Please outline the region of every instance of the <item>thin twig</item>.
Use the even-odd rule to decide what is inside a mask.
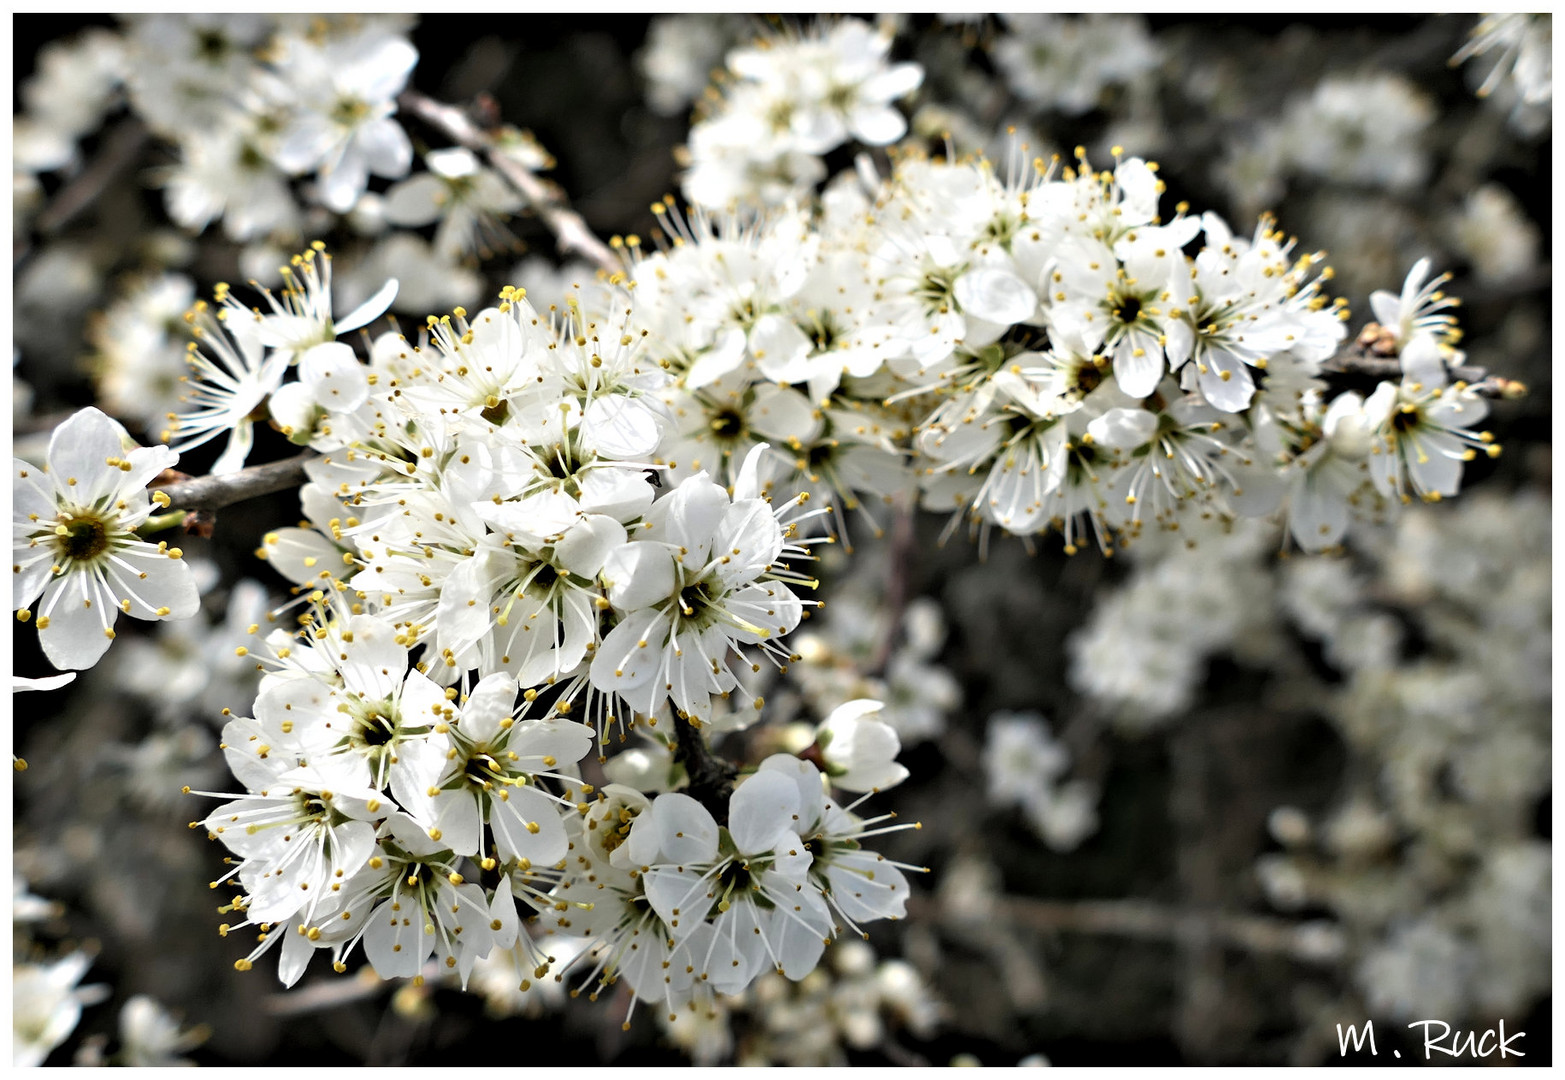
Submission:
[[[148,138],[147,128],[136,119],[128,117],[110,133],[94,160],[55,196],[48,207],[41,212],[35,225],[40,233],[49,234],[56,232],[95,202],[112,181],[137,158]]]
[[[555,235],[561,255],[579,254],[610,274],[623,271],[623,263],[608,246],[592,232],[580,215],[568,206],[563,191],[557,185],[541,179],[504,153],[498,152],[494,133],[482,127],[463,109],[436,101],[416,91],[408,90],[398,97],[399,108],[415,115],[439,130],[459,145],[485,155],[496,170],[506,177],[528,201],[538,216]]]
[[[305,465],[320,457],[317,453],[310,451],[281,461],[254,466],[229,474],[184,479],[152,488],[165,493],[174,508],[189,510],[217,510],[239,502],[298,486],[306,479]]]
[[[268,1014],[279,1018],[317,1013],[376,996],[395,987],[402,980],[386,981],[372,975],[369,968],[364,968],[357,977],[320,980],[295,990],[270,995],[264,999],[264,1008]]]
[[[1001,901],[1005,915],[1016,925],[1043,931],[1111,935],[1157,941],[1201,942],[1216,941],[1251,952],[1282,954],[1310,963],[1334,963],[1328,941],[1314,929],[1283,919],[1263,916],[1167,907],[1143,900],[1105,900],[1066,902],[1010,897]]]
[[[885,619],[882,636],[866,674],[877,678],[883,676],[888,667],[901,631],[901,626],[907,603],[912,562],[916,547],[915,508],[912,500],[905,500],[896,508],[888,554],[887,575],[885,590]]]

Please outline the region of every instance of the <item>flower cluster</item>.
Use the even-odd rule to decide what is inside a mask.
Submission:
[[[198,229],[220,219],[230,239],[241,242],[274,234],[298,234],[308,211],[293,194],[290,177],[314,176],[313,202],[340,215],[350,210],[365,190],[370,174],[394,178],[407,174],[412,162],[412,144],[394,117],[396,99],[418,58],[405,36],[406,24],[397,18],[349,17],[333,21],[277,20],[258,15],[151,15],[131,21],[126,36],[126,90],[137,111],[156,132],[178,146],[179,162],[164,179],[169,215],[179,224]]]
[[[1356,571],[1339,561],[1309,560],[1291,569],[1284,597],[1290,616],[1344,675],[1345,685],[1325,698],[1328,718],[1349,749],[1356,777],[1325,812],[1311,816],[1289,807],[1274,813],[1273,831],[1284,850],[1258,860],[1257,875],[1273,903],[1286,911],[1312,905],[1333,910],[1353,941],[1353,981],[1375,1014],[1406,1020],[1434,1014],[1456,1018],[1514,1014],[1546,991],[1549,981],[1550,888],[1548,844],[1533,835],[1532,816],[1547,791],[1551,701],[1550,508],[1547,499],[1528,495],[1508,501],[1483,491],[1460,507],[1409,513]],[[1458,981],[1436,976],[1453,971],[1471,973]],[[1492,559],[1472,560],[1471,550],[1490,551]]]
[[[724,1000],[713,1013],[685,1012],[663,1025],[669,1039],[687,1051],[695,1064],[710,1066],[730,1059],[743,1066],[846,1066],[850,1052],[875,1050],[901,1029],[921,1039],[933,1035],[942,1009],[914,967],[903,960],[877,960],[870,946],[849,939],[834,946],[824,963],[798,984],[774,973],[763,974],[744,995]]]
[[[769,757],[733,791],[722,826],[701,802],[676,791],[649,800],[634,790],[611,784],[573,825],[572,854],[566,859],[552,933],[603,940],[587,980],[606,986],[624,977],[637,998],[662,1004],[672,1020],[681,1008],[711,1004],[713,994],[737,995],[764,972],[776,971],[797,982],[814,970],[832,939],[845,927],[861,934],[860,923],[903,916],[909,890],[902,865],[863,847],[864,840],[907,825],[882,825],[886,817],[862,819],[826,796],[822,775],[812,763],[783,753]]]
[[[846,535],[845,512],[891,498],[910,487],[909,463],[924,507],[1024,536],[1058,530],[1072,552],[1089,533],[1106,550],[1134,539],[1147,524],[1174,530],[1196,518],[1288,514],[1294,539],[1309,551],[1336,545],[1354,518],[1382,514],[1386,498],[1450,495],[1472,445],[1488,446],[1472,429],[1484,407],[1466,384],[1447,384],[1447,369],[1460,363],[1448,299],[1417,265],[1399,299],[1376,298],[1378,355],[1402,357],[1403,384],[1385,381],[1367,402],[1356,393],[1333,393],[1322,366],[1342,348],[1346,307],[1322,291],[1332,272],[1264,218],[1250,238],[1238,236],[1215,214],[1161,216],[1156,165],[1121,157],[1111,171],[1027,161],[1017,146],[1005,177],[988,161],[905,158],[885,181],[846,177],[827,192],[820,212],[680,214],[658,206],[668,243],[650,255],[631,248],[628,274],[640,284],[637,312],[655,354],[674,376],[666,401],[676,421],[656,458],[678,474],[703,467],[731,472],[760,441],[771,444],[759,468],[763,487],[829,499],[838,535]]]
[[[1039,13],[1001,15],[1007,32],[995,43],[995,60],[1012,91],[1021,99],[1076,116],[1096,107],[1107,88],[1129,83],[1161,62],[1160,50],[1149,36],[1142,17],[1106,14],[1067,16]]]
[[[732,80],[717,106],[691,128],[688,150],[690,168],[683,182],[689,198],[699,205],[718,209],[733,204],[774,206],[804,194],[827,175],[822,156],[852,139],[867,146],[883,146],[901,139],[908,125],[893,103],[918,88],[924,73],[916,63],[887,63],[893,37],[858,19],[843,19],[826,28],[814,28],[789,37],[764,37],[728,53],[727,68]]]
[[[750,449],[725,488],[700,471],[659,489],[652,455],[671,419],[661,393],[670,378],[628,326],[629,310],[602,326],[580,312],[545,322],[517,290],[507,289],[496,308],[430,321],[422,348],[392,334],[375,341],[369,366],[329,340],[330,320],[319,308],[256,317],[259,336],[288,329],[302,369],[324,350],[342,349],[341,363],[317,379],[311,442],[324,451],[301,495],[308,524],[268,533],[262,551],[309,601],[296,634],[277,629],[247,649],[267,669],[252,713],[225,726],[223,747],[246,792],[218,807],[203,824],[232,851],[241,893],[231,906],[262,934],[246,965],[282,940],[282,979],[294,982],[316,949],[330,949],[337,963],[359,944],[381,976],[417,975],[431,954],[465,978],[490,951],[523,948],[518,913],[583,908],[608,878],[608,851],[584,851],[606,804],[589,802],[576,765],[612,727],[710,722],[719,703],[741,696],[742,653],[788,661],[784,639],[805,613],[796,513],[804,495],[777,506],[763,496],[758,473],[765,444]],[[839,924],[901,914],[907,888],[895,868],[859,846],[873,825],[826,801],[820,773],[806,761],[780,756],[735,791],[725,831],[688,795],[662,796],[626,844],[634,859],[621,886],[631,910],[667,922],[621,957],[627,925],[615,907],[568,917],[553,931],[608,939],[594,976],[627,979],[640,995],[675,1003],[690,988],[662,986],[662,969],[643,966],[658,941],[712,969],[712,988],[736,992],[760,971],[763,958],[799,979],[812,968]],[[844,717],[836,781],[848,791],[901,780],[894,736],[852,753],[856,730]],[[728,892],[706,904],[696,894],[716,878]],[[305,258],[306,300],[323,297]],[[632,790],[626,825],[646,799]]]
[[[57,690],[103,658],[123,615],[159,622],[74,686],[58,734],[30,721],[35,780],[79,804],[70,819],[35,801],[18,845],[26,874],[92,908],[164,872],[175,854],[136,863],[140,832],[181,791],[217,801],[190,824],[227,849],[218,881],[241,972],[269,954],[288,986],[321,962],[412,982],[398,1000],[429,1005],[437,984],[476,988],[506,1015],[619,992],[700,1059],[820,1064],[869,1047],[897,1057],[894,1025],[925,1038],[936,1009],[911,966],[874,964],[853,936],[908,911],[912,862],[962,849],[907,952],[958,1001],[974,977],[942,964],[943,936],[961,941],[1010,997],[987,1018],[998,1028],[1044,1007],[1050,973],[1016,936],[1053,927],[1189,936],[1153,905],[1033,904],[1014,857],[1068,852],[1094,831],[1120,734],[1171,739],[1172,784],[1217,783],[1249,702],[1337,729],[1355,765],[1340,803],[1317,818],[1282,806],[1259,875],[1274,903],[1335,913],[1307,925],[1201,904],[1213,940],[1341,965],[1341,982],[1384,1015],[1523,1009],[1546,990],[1547,853],[1531,823],[1546,786],[1547,637],[1532,505],[1481,506],[1437,529],[1428,514],[1500,450],[1481,421],[1514,385],[1469,366],[1441,264],[1464,257],[1483,282],[1530,290],[1539,276],[1527,194],[1487,172],[1489,140],[1433,140],[1436,96],[1388,63],[1362,75],[1331,58],[1291,91],[1233,61],[1184,74],[1196,28],[1110,15],[841,19],[779,30],[694,15],[655,21],[640,61],[652,109],[614,117],[637,136],[678,138],[671,114],[702,97],[679,162],[684,201],[660,197],[651,234],[599,241],[559,188],[531,175],[554,162],[482,97],[448,106],[409,88],[418,51],[401,16],[148,16],[40,52],[16,122],[19,429],[31,403],[72,401],[63,365],[39,364],[86,337],[101,407],[164,445],[146,447],[96,408],[18,439],[13,470],[14,603],[62,677],[14,680],[16,689]],[[160,529],[208,538],[231,500],[299,485],[300,513],[254,549],[292,587],[288,603],[172,546]],[[1486,19],[1456,58],[1503,53],[1481,90],[1534,117],[1550,98],[1546,16]],[[19,1060],[47,1057],[78,1021],[88,958],[69,943],[16,972],[38,998],[17,1015]],[[974,823],[972,780],[1038,834],[991,829],[977,849],[859,809],[913,773],[923,817]],[[170,1065],[197,1042],[147,997],[128,997],[118,1059]],[[509,220],[519,212],[592,266],[532,258],[480,303],[482,263],[520,247]],[[1169,205],[1159,165],[1116,145],[1173,153],[1182,190],[1230,189],[1234,214]],[[922,509],[981,540],[981,567],[918,552]],[[158,184],[172,229],[149,228],[143,199],[109,242],[80,242],[129,205],[130,175]],[[1260,210],[1285,195],[1312,237],[1331,239],[1342,277]],[[1193,843],[1207,800],[1170,790],[1176,845]],[[1274,803],[1244,798],[1213,843],[1233,845]],[[582,205],[587,218],[643,228],[618,196]],[[1048,118],[1093,149],[1058,155],[1033,126]],[[669,182],[629,173],[614,190],[636,207]],[[1410,204],[1433,174],[1449,210],[1445,218]],[[1505,329],[1507,349],[1542,325],[1523,303]],[[188,922],[168,889],[142,921]],[[1131,565],[1059,561],[1091,543]],[[223,265],[251,280],[194,299]],[[1463,976],[1445,996],[1426,991],[1441,964]],[[1471,551],[1513,553],[1502,582]],[[93,1035],[75,1059],[101,1064],[109,1036]],[[305,454],[252,469],[286,438]],[[1273,565],[1278,546],[1332,554]],[[1374,319],[1350,337],[1347,295]],[[1073,720],[1058,740],[1032,705]],[[93,283],[137,263],[112,294]],[[472,62],[509,62],[481,42]]]

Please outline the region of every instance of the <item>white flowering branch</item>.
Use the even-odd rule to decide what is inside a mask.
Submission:
[[[556,236],[561,255],[579,254],[610,275],[623,270],[621,261],[608,246],[592,232],[580,215],[568,206],[563,189],[538,177],[518,162],[497,151],[493,132],[483,127],[464,109],[437,101],[409,89],[398,97],[399,108],[420,118],[463,147],[485,155],[493,166],[526,198],[538,216]]]
[[[299,486],[306,479],[305,464],[321,456],[312,451],[275,462],[249,467],[236,472],[217,476],[189,477],[153,487],[167,496],[171,506],[188,510],[217,510],[239,502]]]
[[[1375,324],[1371,323],[1366,327],[1359,340],[1323,363],[1322,370],[1328,374],[1357,375],[1379,380],[1397,380],[1405,373],[1399,358],[1377,356],[1362,344],[1367,337],[1373,337]],[[1483,397],[1512,400],[1525,396],[1529,389],[1521,382],[1490,375],[1481,366],[1463,365],[1448,369],[1451,380],[1466,383],[1473,392]]]

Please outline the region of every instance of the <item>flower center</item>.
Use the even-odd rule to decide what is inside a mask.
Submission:
[[[773,905],[761,892],[748,863],[736,858],[731,860],[717,875],[716,892],[718,899],[717,908],[718,912],[726,912],[735,900],[749,894],[753,904],[764,909],[770,909]]]
[[[505,782],[505,771],[497,759],[488,749],[484,748],[473,752],[468,758],[463,769],[463,778],[469,786],[489,791],[496,781]]]
[[[813,471],[829,465],[833,462],[839,448],[839,443],[835,440],[819,443],[810,448],[807,455],[808,466]]]
[[[215,66],[223,61],[229,53],[229,43],[223,34],[215,30],[207,30],[198,34],[196,45],[197,55],[204,61]]]
[[[1084,396],[1090,393],[1103,383],[1104,375],[1103,370],[1093,363],[1083,363],[1078,365],[1073,373],[1072,389]]]
[[[58,538],[58,547],[62,554],[74,560],[89,561],[103,554],[109,547],[107,526],[98,518],[76,518],[76,519],[56,531]]]
[[[839,333],[829,315],[821,314],[813,318],[801,327],[810,340],[816,352],[823,352],[831,349],[836,345]]]
[[[397,733],[397,724],[395,719],[377,710],[373,710],[360,718],[360,725],[356,733],[362,745],[367,748],[377,748],[391,744]]]
[[[715,438],[720,439],[730,439],[736,437],[743,431],[744,425],[743,418],[734,410],[730,409],[720,412],[710,420],[710,428]]]
[[[607,827],[602,840],[602,847],[605,853],[611,853],[624,843],[627,838],[637,816],[627,808],[621,807],[618,817],[620,824],[616,827]]]
[[[954,306],[954,283],[961,270],[953,268],[938,268],[925,272],[914,291],[914,295],[923,300],[927,309],[932,313],[944,313]]]
[[[857,95],[857,88],[850,84],[834,84],[828,90],[825,100],[829,108],[838,112],[847,112],[854,103]]]
[[[1410,404],[1404,404],[1391,415],[1391,425],[1396,431],[1405,433],[1414,430],[1419,426],[1421,419],[1421,414],[1417,406]]]
[[[347,127],[356,126],[368,116],[371,110],[369,104],[357,98],[347,97],[338,100],[334,106],[330,117],[335,123]]]
[[[509,400],[499,399],[495,405],[488,405],[486,400],[486,407],[479,412],[482,419],[496,426],[503,426],[510,415]]]
[[[703,585],[699,583],[684,587],[679,594],[680,611],[688,618],[692,618],[702,612],[708,604],[708,599]]]

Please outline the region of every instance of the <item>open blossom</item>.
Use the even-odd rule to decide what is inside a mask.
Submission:
[[[339,213],[347,213],[364,192],[370,173],[395,179],[406,174],[411,164],[413,146],[394,118],[396,96],[403,90],[419,55],[406,39],[371,28],[357,35],[316,44],[302,38],[291,40],[273,94],[294,110],[275,150],[275,161],[290,174],[317,173],[325,206]]]
[[[215,313],[205,301],[198,301],[187,316],[193,340],[185,358],[193,377],[188,378],[179,411],[168,413],[168,425],[162,436],[181,453],[226,434],[229,442],[209,471],[215,476],[242,469],[253,444],[253,414],[280,386],[286,375],[288,355],[280,352],[267,353],[254,324],[228,293],[219,291],[219,308]]]
[[[366,325],[385,312],[397,293],[397,280],[388,280],[377,293],[339,321],[332,319],[331,260],[319,243],[281,268],[285,284],[281,297],[263,289],[271,313],[245,309],[223,284],[217,290],[215,312],[203,300],[187,315],[195,340],[189,347],[188,362],[194,375],[183,398],[185,411],[170,414],[165,436],[182,452],[224,434],[230,435],[228,446],[211,469],[214,475],[241,469],[252,446],[254,415],[263,402],[277,405],[274,414],[286,420],[305,415],[352,412],[368,399],[369,373],[348,345],[335,338]],[[283,387],[288,367],[297,364],[300,382]]]
[[[894,760],[900,751],[900,740],[895,729],[874,717],[883,707],[882,702],[860,699],[847,702],[835,709],[818,727],[816,737],[829,779],[837,787],[845,791],[858,792],[877,790],[894,786],[907,778],[908,770]]]
[[[754,476],[764,444],[750,452],[732,496],[701,472],[683,481],[673,492],[654,503],[633,539],[614,550],[602,565],[610,603],[622,619],[604,638],[591,663],[590,676],[594,689],[619,696],[638,712],[652,713],[667,699],[681,712],[700,721],[710,717],[712,695],[732,692],[739,684],[728,663],[729,652],[745,644],[781,651],[773,642],[792,631],[802,618],[803,604],[785,582],[804,580],[780,563],[785,555],[803,556],[803,549],[791,543],[775,508],[759,497]]]
[[[13,1067],[33,1067],[41,1065],[53,1050],[66,1040],[79,1022],[83,1006],[97,1003],[108,996],[109,988],[101,985],[77,986],[93,961],[83,952],[74,952],[50,964],[20,964],[13,967]]]
[[[1495,458],[1501,451],[1490,433],[1470,430],[1487,416],[1488,404],[1464,385],[1414,390],[1415,384],[1385,382],[1364,404],[1365,419],[1372,435],[1370,471],[1377,487],[1384,495],[1394,495],[1407,502],[1415,495],[1429,501],[1458,494],[1463,464],[1481,451]]]
[[[457,855],[479,856],[484,852],[483,825],[490,827],[494,850],[502,861],[550,866],[566,855],[567,841],[558,802],[539,791],[538,776],[555,776],[581,759],[593,743],[591,728],[555,717],[514,722],[511,715],[517,692],[516,681],[503,673],[486,676],[472,691],[450,729],[451,752],[420,755],[422,797],[405,807],[416,820],[428,826],[429,835]]]
[[[461,147],[430,152],[425,159],[429,170],[394,186],[385,196],[385,217],[395,225],[420,226],[439,220],[432,248],[438,256],[450,261],[473,256],[485,258],[512,247],[516,241],[500,222],[521,208],[524,200],[493,170],[481,165],[474,153]]]
[[[24,617],[36,616],[41,645],[50,662],[63,670],[93,667],[109,648],[119,614],[150,620],[193,617],[200,605],[196,583],[178,548],[141,541],[135,533],[157,505],[145,488],[148,482],[177,461],[177,455],[164,446],[132,448],[124,428],[98,410],[89,407],[60,424],[50,441],[46,469],[13,459],[13,604]]]

